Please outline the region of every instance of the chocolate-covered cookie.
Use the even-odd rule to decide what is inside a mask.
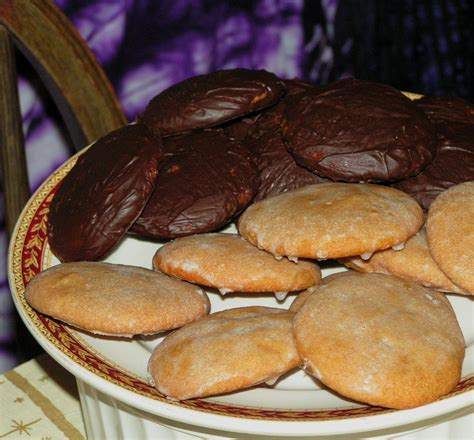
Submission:
[[[156,187],[145,208],[132,228],[133,232],[153,238],[170,238],[212,231],[226,224],[252,200],[258,187],[258,171],[248,150],[235,141],[231,140],[221,131],[208,130],[196,132],[185,136],[165,138],[164,143],[164,155]]]
[[[436,156],[431,164],[414,177],[397,182],[394,187],[406,192],[415,198],[425,210],[428,210],[431,204],[440,193],[454,185],[468,181],[474,180],[474,106],[461,98],[443,97],[426,97],[414,102],[425,111],[428,117],[435,126],[437,133]]]
[[[231,69],[193,77],[172,86],[161,93],[151,100],[140,119],[144,123],[163,136],[181,133],[196,129],[214,126],[263,108],[275,103],[285,93],[285,85],[273,74],[263,70]]]
[[[474,125],[461,124],[457,123],[452,125],[444,124],[437,125],[437,153],[432,163],[425,169],[415,176],[396,183],[392,186],[409,194],[418,201],[424,210],[428,210],[432,203],[439,194],[454,185],[468,181],[474,180]]]
[[[63,180],[52,201],[49,214],[48,238],[53,253],[63,262],[86,260],[96,260],[102,257],[117,243],[139,216],[153,189],[158,171],[158,162],[162,153],[162,142],[147,127],[137,124],[120,128],[101,138],[79,157],[75,165]]]
[[[229,137],[238,141],[244,141],[250,130],[255,124],[261,116],[269,112],[273,113],[273,111],[278,107],[278,123],[281,124],[282,109],[283,111],[284,106],[271,106],[268,108],[254,112],[244,117],[236,119],[222,125],[222,128]],[[285,102],[289,96],[303,92],[307,90],[314,91],[318,86],[312,83],[295,78],[290,80],[282,80],[282,81],[286,88],[286,93],[279,103]],[[269,124],[264,124],[263,131],[272,130],[277,129],[271,124],[267,130],[266,126]]]
[[[474,125],[474,104],[460,97],[446,96],[426,96],[413,102],[420,107],[425,113],[430,121],[435,124],[452,123],[461,123]]]
[[[254,125],[262,114],[268,110],[266,109],[265,111],[252,113],[253,114],[240,118],[236,119],[224,124],[220,127],[227,136],[231,139],[236,141],[241,142],[245,141],[248,135],[250,130]]]
[[[321,88],[321,86],[311,82],[299,79],[300,78],[293,78],[295,79],[283,80],[283,81],[287,90],[285,96],[291,96],[299,93],[306,92],[314,92]]]
[[[260,200],[272,195],[298,188],[311,184],[320,183],[329,181],[299,165],[288,151],[282,137],[282,120],[285,107],[293,95],[316,90],[316,85],[297,79],[283,81],[287,90],[286,94],[277,104],[252,115],[227,124],[223,128],[225,133],[232,138],[243,142],[255,155],[255,159],[259,169],[260,183],[255,200]]]
[[[248,136],[245,138],[245,142],[255,154],[257,164],[259,169],[260,183],[255,201],[290,190],[300,188],[307,185],[319,183],[328,182],[328,180],[315,174],[298,164],[293,157],[288,151],[282,137],[281,127],[283,111],[285,107],[284,101],[263,112],[258,119],[249,130]]]
[[[313,93],[307,92],[293,96],[290,105],[286,106],[284,135],[290,151],[299,163],[321,176],[334,180],[350,182],[363,182],[392,181],[415,175],[433,160],[435,149],[435,134],[433,128],[425,114],[414,104],[400,92],[386,85],[352,79],[338,81]]]

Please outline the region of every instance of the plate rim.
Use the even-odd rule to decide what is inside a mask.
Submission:
[[[125,403],[149,413],[198,426],[217,429],[233,423],[231,432],[237,432],[253,434],[275,434],[275,423],[278,424],[278,434],[283,435],[345,434],[378,429],[400,426],[400,418],[404,424],[420,421],[456,410],[474,403],[474,374],[467,375],[454,390],[463,384],[461,389],[427,405],[407,410],[397,410],[368,406],[362,406],[352,415],[347,414],[352,409],[328,409],[327,412],[336,412],[347,413],[344,417],[315,418],[288,420],[283,417],[276,419],[244,415],[210,412],[189,407],[182,403],[173,403],[162,399],[155,399],[122,386],[99,375],[91,369],[80,363],[48,339],[44,319],[63,329],[69,336],[73,337],[67,326],[39,314],[29,307],[24,297],[25,277],[22,265],[22,259],[27,233],[32,224],[33,219],[43,204],[46,210],[58,185],[74,164],[77,159],[88,147],[87,146],[69,159],[48,176],[30,198],[19,217],[11,236],[8,254],[8,278],[14,303],[22,319],[30,332],[45,350],[68,371],[91,386]],[[47,241],[45,220],[46,214],[42,212],[43,216],[37,230]],[[327,410],[295,411],[276,409],[270,411],[277,413],[317,412],[323,413]],[[38,270],[41,270],[42,256],[35,255]],[[211,403],[223,407],[237,407],[239,405]],[[364,414],[364,408],[370,409],[370,414]],[[204,398],[193,401],[208,402]],[[35,320],[43,322],[40,327]]]

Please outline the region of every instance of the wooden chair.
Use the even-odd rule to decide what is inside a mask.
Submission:
[[[11,232],[17,218],[29,196],[21,122],[18,100],[13,43],[22,51],[33,66],[50,92],[60,111],[75,143],[76,148],[80,148],[113,129],[123,125],[127,122],[112,87],[105,74],[85,42],[64,14],[50,0],[0,0],[0,140],[7,229]]]
[[[85,42],[64,14],[50,0],[0,0],[0,151],[7,232],[11,234],[17,219],[30,194],[29,188],[17,87],[14,45],[18,48],[30,62],[51,94],[64,120],[74,142],[76,149],[82,147],[115,128],[125,125],[127,121],[112,87],[105,74]],[[28,351],[23,338],[32,339],[25,329],[20,328],[23,351]]]

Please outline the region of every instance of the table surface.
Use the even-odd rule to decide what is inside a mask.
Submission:
[[[0,376],[0,406],[1,410],[0,427],[0,439],[7,439],[26,438],[47,440],[67,438],[72,439],[86,439],[86,434],[80,406],[75,378],[51,358],[46,353],[26,363]],[[435,426],[421,426],[415,433],[399,434],[382,437],[378,434],[377,438],[417,439],[421,438],[434,440],[446,438],[460,440],[474,439],[474,404],[473,406],[449,415],[446,420],[441,419]]]
[[[28,438],[33,439],[85,439],[86,435],[80,407],[75,378],[49,356],[44,354],[0,376],[0,406],[1,410],[0,425],[0,439]]]

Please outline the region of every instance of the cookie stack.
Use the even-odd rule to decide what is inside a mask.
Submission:
[[[474,180],[474,105],[460,98],[448,97],[423,97],[414,103],[424,111],[436,129],[436,154],[433,162],[415,176],[401,181],[394,184],[395,187],[413,196],[420,204],[427,211],[435,198],[442,192],[456,184]]]
[[[84,152],[57,191],[50,208],[48,238],[52,250],[63,263],[36,276],[27,287],[26,298],[33,308],[75,327],[98,334],[128,337],[172,330],[150,356],[149,371],[156,388],[168,398],[179,400],[221,394],[265,383],[270,384],[294,368],[301,368],[333,391],[349,399],[394,408],[407,408],[426,404],[448,393],[459,382],[464,354],[464,339],[449,301],[441,291],[474,296],[474,168],[472,164],[472,105],[459,99],[425,98],[415,103],[387,85],[348,79],[321,88],[298,80],[281,80],[269,72],[234,69],[191,78],[157,95],[136,122],[99,139]],[[154,270],[100,262],[128,232],[163,242],[152,260]],[[243,307],[210,314],[209,296],[230,294],[244,296],[274,294],[279,307]],[[321,260],[343,263],[350,271],[321,279]],[[451,161],[464,163],[461,173],[443,171]],[[288,311],[281,308],[289,291],[298,295]],[[220,229],[235,220],[239,234],[222,233]]]
[[[426,287],[446,292],[474,295],[474,221],[474,180],[453,186],[438,196],[429,209],[425,228],[408,240],[402,251],[387,250],[375,253],[367,262],[358,257],[353,257],[341,259],[342,263],[353,269],[363,272],[390,273],[411,280]]]
[[[335,182],[358,183],[380,183],[393,186],[414,196],[426,211],[433,197],[454,184],[474,179],[473,106],[464,100],[449,98],[426,98],[413,102],[398,91],[386,85],[358,80],[342,80],[321,88],[299,80],[282,80],[267,71],[232,69],[194,77],[172,86],[152,99],[136,123],[119,129],[100,139],[81,155],[73,169],[63,181],[51,205],[48,236],[53,251],[61,261],[97,260],[105,257],[127,232],[154,239],[168,239],[218,230],[237,218],[251,202],[310,185]]]

